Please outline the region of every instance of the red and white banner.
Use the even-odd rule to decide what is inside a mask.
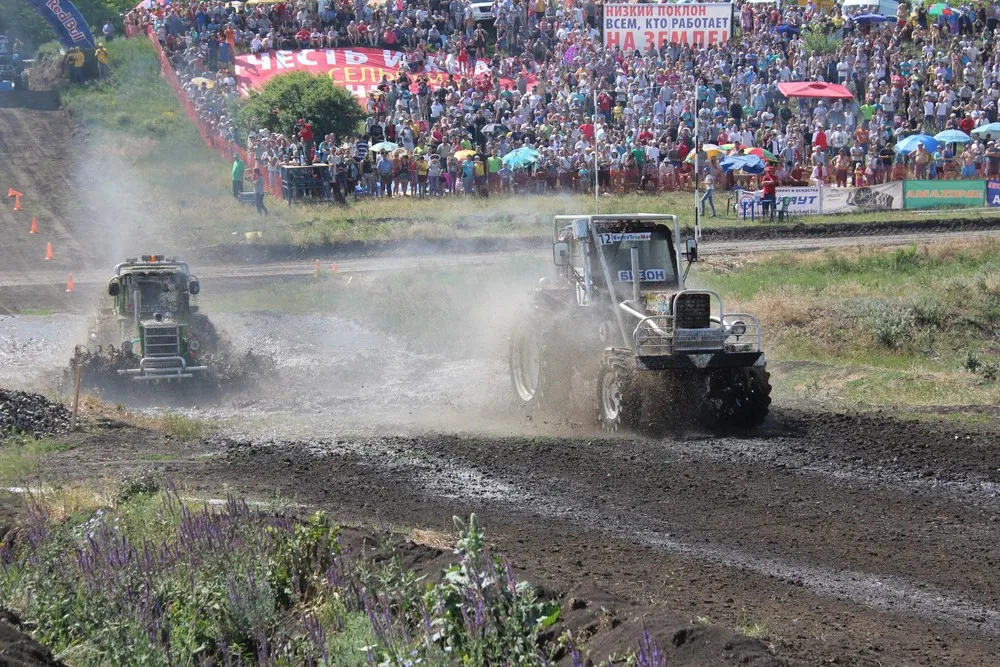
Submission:
[[[402,68],[402,52],[371,48],[336,49],[322,49],[283,50],[237,56],[235,60],[236,81],[242,94],[246,95],[250,89],[259,87],[275,75],[295,71],[307,71],[317,74],[328,74],[333,82],[348,89],[357,99],[364,99],[368,93],[376,90],[384,75],[392,82]],[[411,80],[426,76],[433,91],[447,84],[449,73],[441,68],[427,65],[420,73],[410,75]],[[481,60],[476,65],[474,76],[480,76],[488,72],[487,61]],[[510,85],[511,89],[516,89],[515,80],[501,78],[501,86]],[[470,76],[471,72],[455,73],[455,80]],[[411,87],[411,93],[417,93],[417,86],[415,82]],[[529,85],[533,82],[534,76],[527,76]]]
[[[604,4],[604,44],[610,48],[619,47],[626,51],[645,51],[651,48],[658,49],[665,44],[673,43],[704,46],[727,43],[731,38],[732,3],[643,4]]]

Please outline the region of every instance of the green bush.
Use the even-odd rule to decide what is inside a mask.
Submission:
[[[308,119],[317,138],[331,132],[342,138],[353,134],[364,117],[364,112],[351,93],[344,88],[335,85],[327,75],[316,75],[306,72],[292,72],[273,77],[258,90],[252,90],[245,105],[240,111],[240,120],[242,127],[266,128],[272,131],[294,135],[298,118]]]

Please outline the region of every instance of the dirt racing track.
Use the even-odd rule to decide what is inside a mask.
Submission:
[[[82,436],[76,449],[51,457],[46,479],[93,480],[136,465],[154,466],[195,495],[217,497],[229,491],[325,509],[342,520],[452,532],[452,516],[478,512],[491,538],[526,578],[568,597],[589,600],[590,608],[612,607],[621,629],[593,620],[595,659],[631,644],[644,621],[668,650],[671,665],[750,664],[754,665],[993,665],[1000,643],[1000,549],[1000,460],[996,427],[950,425],[777,407],[762,428],[745,437],[712,437],[694,432],[659,440],[605,437],[588,424],[528,422],[508,410],[504,368],[488,360],[451,359],[411,352],[402,344],[335,317],[260,315],[219,318],[237,344],[257,338],[264,352],[284,351],[267,390],[191,409],[184,414],[224,425],[216,437],[192,443],[164,440],[160,435],[119,428]],[[73,316],[0,319],[0,338],[25,341],[24,347],[0,346],[0,384],[19,384],[62,359],[51,343],[76,326]],[[732,629],[752,632],[762,640],[732,640]]]
[[[182,459],[156,464],[194,492],[218,495],[221,482],[234,491],[327,509],[346,519],[450,531],[452,516],[477,511],[498,547],[508,554],[523,577],[604,608],[624,623],[620,637],[595,621],[595,658],[620,649],[629,633],[646,624],[669,653],[671,665],[753,664],[758,665],[994,665],[1000,632],[997,535],[1000,510],[996,432],[896,421],[882,417],[778,410],[759,433],[745,438],[713,438],[697,435],[659,441],[597,437],[438,435],[336,437],[295,440],[226,437],[184,448]],[[130,457],[179,448],[179,444],[121,433],[90,438],[52,464],[54,473],[83,478],[128,465]],[[712,629],[729,627],[760,634],[762,641],[712,641]]]

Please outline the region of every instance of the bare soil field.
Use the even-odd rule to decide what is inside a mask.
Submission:
[[[587,648],[595,658],[606,657],[635,639],[644,623],[668,651],[671,664],[813,664],[898,665],[989,664],[997,649],[1000,619],[996,581],[1000,467],[995,428],[930,425],[871,416],[778,410],[760,434],[744,438],[712,438],[695,434],[676,440],[655,441],[598,437],[503,437],[449,434],[295,439],[217,437],[191,443],[106,421],[70,437],[76,448],[48,458],[43,475],[50,480],[91,480],[137,466],[151,467],[192,493],[210,497],[226,491],[329,511],[349,521],[450,532],[451,516],[478,512],[497,547],[511,558],[518,575],[594,614],[581,628],[593,637]],[[731,629],[751,631],[758,639],[736,638]]]

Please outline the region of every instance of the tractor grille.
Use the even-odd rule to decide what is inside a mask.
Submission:
[[[144,347],[143,351],[145,357],[164,357],[169,356],[174,357],[179,356],[180,351],[178,326],[174,324],[157,324],[153,325],[145,325]]]
[[[709,294],[696,293],[677,295],[674,309],[675,327],[679,329],[706,329],[710,327],[711,307],[711,298]]]

